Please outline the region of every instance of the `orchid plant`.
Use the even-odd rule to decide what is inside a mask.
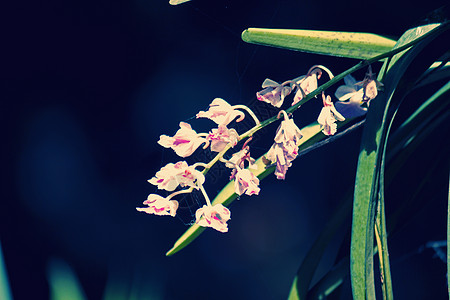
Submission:
[[[409,152],[399,150],[412,149],[422,142],[431,129],[440,127],[449,119],[449,80],[448,48],[442,47],[450,38],[450,22],[423,25],[409,30],[396,41],[372,34],[297,30],[286,30],[250,28],[244,31],[242,37],[246,42],[360,60],[353,67],[336,76],[324,65],[314,65],[299,77],[279,82],[266,78],[256,93],[260,105],[271,105],[279,111],[267,120],[259,120],[257,114],[245,105],[233,105],[223,99],[217,98],[212,101],[207,111],[199,111],[195,117],[210,119],[215,126],[208,132],[197,133],[188,123],[179,122],[180,129],[172,135],[161,135],[159,144],[174,151],[179,157],[186,158],[203,148],[217,153],[211,161],[189,164],[184,160],[165,165],[148,181],[159,189],[171,192],[167,197],[151,193],[137,210],[150,214],[175,216],[179,205],[178,195],[190,193],[197,189],[203,195],[204,205],[195,211],[195,222],[166,255],[173,255],[194,240],[207,226],[225,234],[231,221],[231,213],[227,206],[240,195],[255,196],[265,191],[260,181],[273,171],[277,179],[283,180],[300,152],[311,150],[342,135],[363,124],[364,128],[354,191],[336,215],[325,228],[301,265],[292,286],[289,299],[303,299],[328,295],[340,285],[346,269],[339,268],[331,269],[316,286],[311,286],[312,277],[325,248],[333,235],[353,211],[349,259],[353,297],[357,299],[375,299],[375,286],[373,256],[378,253],[381,278],[380,285],[384,299],[393,299],[393,292],[389,265],[384,197],[386,162],[394,160],[404,161]],[[394,132],[390,129],[396,113],[411,92],[419,85],[442,84]],[[222,163],[231,170],[228,183],[212,202],[207,194],[205,175],[216,163]],[[277,121],[281,122],[273,136],[273,144],[261,158],[251,158],[251,141],[254,134],[263,128]],[[299,122],[294,122],[294,114],[301,114],[301,106],[309,102],[317,107],[317,122],[301,127]],[[253,120],[254,126],[245,132],[239,132],[232,126],[248,116]],[[366,77],[358,81],[351,75],[362,68],[366,70]],[[376,78],[371,66],[378,62],[384,62]],[[389,164],[389,172],[395,173],[400,164]],[[328,90],[340,81],[333,98]]]

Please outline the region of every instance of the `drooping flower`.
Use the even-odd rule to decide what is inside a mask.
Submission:
[[[253,164],[255,163],[255,159],[251,157],[250,156],[249,148],[248,147],[244,147],[243,149],[233,154],[232,155],[232,156],[225,164],[226,167],[234,169],[234,168],[238,167],[242,169],[245,167],[245,161],[248,161],[249,165],[249,169],[253,169],[257,167]]]
[[[296,81],[295,86],[297,87],[297,91],[294,97],[292,105],[296,104],[304,98],[304,97],[318,88],[318,81],[322,75],[322,69],[329,75],[330,79],[333,78],[333,75],[329,69],[321,65],[313,65],[310,69],[306,75],[299,77]]]
[[[197,188],[204,183],[205,179],[204,175],[199,171],[196,170],[193,166],[189,166],[185,161],[180,161],[175,164],[170,163],[163,167],[148,182],[154,185],[158,186],[159,189],[164,189],[168,191],[172,191],[176,189],[179,185],[183,187],[187,186]]]
[[[149,214],[162,215],[171,215],[173,218],[176,214],[176,212],[179,205],[177,200],[169,200],[156,194],[150,194],[147,199],[147,200],[142,203],[149,207],[140,208],[136,208],[137,211],[145,212]]]
[[[171,148],[175,151],[178,156],[183,157],[187,157],[191,155],[201,144],[206,142],[205,138],[199,136],[192,128],[189,123],[181,122],[179,123],[180,128],[173,137],[165,135],[161,135],[158,144],[166,148]]]
[[[237,171],[235,175],[235,193],[239,195],[241,195],[244,193],[248,195],[254,195],[254,194],[258,195],[260,190],[259,185],[259,180],[250,170],[237,168]]]
[[[270,79],[265,79],[262,85],[263,90],[258,92],[257,92],[256,96],[259,101],[263,101],[272,105],[279,108],[283,104],[284,98],[292,92],[292,88],[291,84],[294,82],[290,81],[287,81],[281,84],[278,83]]]
[[[277,130],[274,140],[275,142],[264,157],[272,163],[276,163],[276,167],[275,174],[278,179],[285,179],[285,176],[288,169],[292,164],[292,161],[297,157],[298,153],[298,149],[302,135],[300,131],[292,119],[291,120],[283,110],[284,118]]]
[[[336,108],[344,117],[349,118],[361,116],[367,113],[367,108],[362,106],[363,91],[361,86],[357,84],[357,83],[354,77],[350,75],[344,76],[345,85],[339,86],[335,93],[336,98],[340,100],[334,104]]]
[[[274,143],[269,150],[266,155],[266,159],[273,163],[276,163],[276,168],[274,173],[278,180],[285,179],[288,168],[292,166],[292,161],[297,157],[298,153],[298,147],[294,142],[289,142],[284,145],[281,143]]]
[[[367,108],[360,106],[365,103],[368,107],[370,105],[370,101],[377,97],[378,90],[383,84],[374,79],[375,74],[373,74],[370,66],[363,81],[357,82],[353,76],[349,75],[345,76],[344,79],[345,85],[339,86],[334,95],[342,102],[337,102],[335,105],[337,110],[346,118],[357,117],[363,115],[367,112]]]
[[[321,127],[322,131],[325,135],[333,135],[337,132],[337,127],[336,120],[343,121],[346,119],[336,110],[333,104],[329,95],[325,97],[325,93],[322,93],[323,103],[323,107],[319,115],[317,120]]]
[[[213,206],[209,205],[205,205],[201,208],[196,211],[196,223],[201,226],[206,227],[211,227],[221,232],[228,232],[228,225],[226,222],[231,219],[231,214],[229,210],[221,204],[217,204]]]
[[[219,125],[227,125],[236,118],[238,118],[236,121],[238,122],[244,119],[245,115],[244,113],[240,111],[235,109],[228,103],[224,100],[220,98],[215,98],[210,105],[209,111],[201,111],[195,116],[198,118],[206,118],[210,119]]]
[[[276,132],[276,134],[274,140],[277,143],[281,143],[285,146],[288,142],[292,142],[296,145],[298,145],[300,140],[303,136],[300,130],[296,125],[293,120],[286,117],[285,118],[281,123]]]
[[[206,140],[210,142],[211,146],[211,151],[220,152],[229,144],[233,147],[237,144],[239,135],[235,129],[229,129],[224,125],[219,125],[218,128],[212,129],[208,136],[207,135]]]

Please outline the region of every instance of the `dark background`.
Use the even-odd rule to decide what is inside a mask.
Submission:
[[[186,229],[196,203],[182,202],[181,217],[174,218],[146,215],[135,210],[156,188],[146,182],[166,163],[179,160],[170,150],[165,150],[156,143],[161,134],[173,135],[180,121],[189,121],[197,131],[207,131],[213,123],[192,119],[199,110],[205,110],[214,97],[221,97],[233,104],[251,104],[261,113],[273,113],[269,106],[255,102],[254,94],[266,77],[281,81],[304,75],[312,64],[324,64],[336,74],[353,65],[356,61],[255,46],[241,42],[240,33],[249,27],[295,28],[370,32],[396,37],[441,4],[429,1],[412,3],[387,1],[346,4],[342,2],[197,0],[178,6],[170,6],[166,0],[12,2],[2,5],[0,22],[2,46],[1,81],[2,162],[1,245],[14,299],[48,299],[50,269],[56,264],[68,264],[79,280],[87,299],[102,299],[105,289],[122,299],[286,299],[299,264],[345,192],[344,186],[353,181],[361,131],[357,131],[331,144],[297,159],[284,182],[276,181],[273,175],[262,181],[260,196],[244,197],[231,205],[232,217],[227,235],[209,229],[191,245],[173,257],[165,257],[166,252]],[[446,266],[430,249],[419,247],[430,241],[445,239],[446,206],[444,189],[443,198],[426,208],[391,248],[394,293],[400,299],[439,299],[447,297]],[[252,143],[253,157],[260,156],[271,145],[275,127],[271,126]],[[296,123],[301,128],[316,119],[320,105],[309,104],[295,114]],[[211,172],[206,188],[212,199],[225,183],[227,175],[219,169]],[[319,271],[325,272],[336,256],[337,245],[328,254]],[[428,163],[418,154],[412,168],[420,174]],[[348,281],[343,290],[343,299],[350,298]],[[209,153],[197,153],[195,158],[204,159]],[[336,241],[336,245],[345,236],[344,231]]]

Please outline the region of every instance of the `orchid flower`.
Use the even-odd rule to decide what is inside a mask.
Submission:
[[[322,70],[324,70],[329,76],[331,80],[334,77],[331,71],[327,68],[321,65],[315,65],[311,67],[307,74],[298,78],[296,81],[295,85],[298,89],[294,97],[292,105],[296,104],[304,98],[305,96],[318,88],[318,81],[322,75]]]
[[[275,138],[274,139],[275,143],[283,143],[283,145],[287,144],[289,142],[294,142],[294,144],[298,145],[300,140],[303,136],[300,130],[296,125],[293,120],[294,119],[290,119],[284,111],[279,112],[283,113],[285,118],[281,123],[276,132]]]
[[[166,135],[161,135],[158,144],[166,148],[171,148],[175,151],[178,156],[183,157],[187,157],[193,154],[195,151],[201,144],[206,142],[205,138],[203,138],[193,130],[190,124],[183,122],[179,123],[180,128],[172,138]]]
[[[228,103],[224,100],[220,98],[215,98],[212,102],[208,111],[201,111],[197,113],[196,118],[206,118],[210,119],[219,125],[228,125],[232,121],[237,118],[236,122],[239,122],[243,120],[245,116],[243,112],[235,109]]]
[[[162,197],[156,194],[150,194],[147,199],[147,200],[142,203],[149,207],[140,208],[136,208],[137,211],[145,212],[149,214],[162,215],[171,215],[173,218],[176,214],[176,212],[179,205],[177,200],[171,200]]]
[[[346,119],[336,110],[333,104],[329,95],[325,97],[325,93],[322,93],[323,103],[323,107],[319,115],[317,120],[321,127],[322,131],[325,135],[333,135],[337,132],[337,127],[336,120],[343,121]]]
[[[176,189],[179,185],[182,187],[189,186],[198,189],[198,187],[204,183],[205,179],[204,175],[199,171],[196,170],[194,166],[190,166],[184,161],[180,161],[175,164],[170,163],[163,167],[155,175],[152,179],[148,180],[148,182],[154,185],[158,186],[159,189],[164,189],[168,191],[172,191]]]
[[[257,186],[259,185],[259,180],[250,170],[246,169],[240,169],[238,166],[235,176],[235,193],[239,195],[239,196],[243,194],[244,193],[248,195],[254,195],[254,194],[258,195],[260,190],[261,189]]]
[[[384,85],[380,82],[374,79],[376,74],[372,73],[372,69],[370,65],[369,66],[368,71],[363,81],[360,83],[363,87],[363,96],[362,101],[367,103],[369,105],[370,100],[375,99],[378,93],[378,89]]]
[[[279,115],[282,113],[284,114],[284,119],[281,123],[277,130],[274,140],[275,142],[269,150],[266,155],[266,159],[272,163],[276,163],[276,167],[275,174],[278,179],[285,179],[285,176],[288,169],[292,164],[292,161],[297,157],[298,153],[298,148],[302,135],[300,131],[293,121],[294,120],[289,118],[285,111],[281,111]]]
[[[278,83],[270,79],[265,79],[262,85],[263,90],[258,92],[257,92],[256,96],[259,101],[263,101],[272,105],[279,108],[283,103],[285,97],[291,93],[292,89],[291,85],[294,81],[287,81],[281,84]]]
[[[273,163],[276,163],[276,168],[274,173],[278,180],[285,179],[288,168],[292,166],[292,161],[297,157],[298,153],[298,146],[293,143],[294,142],[290,142],[285,145],[278,143],[274,143],[269,150],[265,156],[266,159]]]
[[[208,136],[205,139],[211,143],[211,151],[220,152],[229,144],[233,147],[237,144],[239,135],[235,129],[229,129],[224,125],[219,125],[218,128],[212,129]]]
[[[335,104],[336,108],[344,117],[349,118],[361,116],[367,113],[367,108],[360,106],[365,103],[369,106],[371,100],[377,96],[378,90],[383,84],[374,79],[374,73],[373,75],[370,65],[369,69],[364,80],[358,83],[353,76],[349,75],[345,76],[344,79],[345,85],[339,86],[334,94],[340,101]]]
[[[244,147],[243,149],[233,154],[231,158],[227,161],[225,161],[225,166],[229,168],[235,169],[236,167],[243,168],[246,160],[249,162],[249,167],[250,169],[254,169],[257,167],[253,164],[255,163],[255,159],[251,157],[250,156],[249,148],[248,147]]]
[[[213,206],[209,204],[210,205],[205,205],[201,208],[196,211],[196,223],[201,226],[206,227],[211,227],[221,232],[228,232],[228,226],[227,221],[230,220],[231,214],[229,210],[221,204],[217,204]]]

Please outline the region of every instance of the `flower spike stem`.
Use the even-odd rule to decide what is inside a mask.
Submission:
[[[205,170],[208,166],[208,164],[202,162],[198,162],[192,165],[194,168],[194,169],[198,167],[199,166],[204,168]]]
[[[310,74],[314,69],[318,68],[324,70],[328,74],[330,79],[333,79],[334,77],[334,76],[330,70],[324,66],[322,65],[316,65],[312,66],[309,70],[307,74]]]
[[[235,105],[231,107],[237,109],[242,109],[246,111],[253,119],[255,121],[256,125],[259,125],[260,123],[259,119],[257,117],[250,108],[244,105]]]
[[[289,117],[285,110],[281,110],[278,114],[277,116],[278,120],[281,116],[282,113],[284,115],[284,119],[286,120],[290,118]]]
[[[211,207],[211,205],[212,207],[211,202],[203,186],[204,185],[200,185],[200,189],[203,195],[208,206]]]
[[[181,194],[187,193],[191,193],[193,190],[193,188],[191,187],[189,188],[184,190],[180,190],[173,193],[166,197],[167,200],[169,200],[175,196]]]
[[[227,160],[222,157],[220,157],[219,160],[220,161],[224,163],[229,163],[229,160]]]

